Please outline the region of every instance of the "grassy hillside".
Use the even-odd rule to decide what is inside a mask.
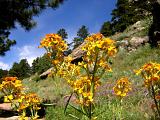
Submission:
[[[142,87],[143,83],[143,79],[139,77],[134,74],[133,70],[137,69],[145,63],[152,61],[155,62],[159,62],[160,64],[160,53],[159,49],[151,49],[149,45],[146,45],[141,47],[136,51],[132,52],[129,53],[123,49],[119,50],[119,51],[116,57],[112,59],[112,66],[113,72],[111,73],[107,73],[103,76],[102,80],[102,84],[98,91],[98,92],[95,98],[96,98],[96,103],[98,107],[95,111],[96,111],[97,114],[102,112],[103,113],[98,116],[98,120],[116,119],[120,115],[126,120],[137,119],[135,120],[146,119],[150,119],[153,115],[151,108],[150,109],[151,104],[151,100],[148,95],[145,88]],[[47,100],[51,102],[49,103],[54,103],[57,105],[55,106],[51,106],[47,108],[47,112],[46,117],[49,120],[56,120],[54,119],[61,120],[65,120],[63,119],[69,120],[74,118],[66,117],[63,112],[64,110],[64,106],[66,95],[69,95],[70,91],[70,90],[67,84],[64,80],[59,78],[54,78],[56,79],[49,78],[42,80],[40,80],[36,82],[37,76],[32,77],[23,81],[29,88],[28,90],[38,93],[44,100]],[[129,77],[129,78],[132,83],[132,91],[123,101],[122,106],[124,107],[120,107],[118,99],[112,94],[112,88],[115,82],[118,78],[122,77],[124,76]],[[71,111],[72,113],[76,111]]]
[[[160,63],[160,48],[152,48],[147,44],[140,47],[135,51],[129,52],[124,49],[119,49],[117,54],[111,61],[111,65],[113,72],[111,73],[105,73],[101,79],[102,83],[97,92],[95,98],[95,102],[97,107],[95,109],[95,115],[98,116],[96,120],[117,120],[120,118],[123,120],[147,120],[154,119],[154,115],[151,106],[153,101],[150,98],[146,88],[143,87],[143,79],[140,77],[135,75],[134,70],[138,69],[144,64],[151,61]],[[73,120],[73,118],[64,115],[65,104],[71,92],[71,90],[67,84],[64,80],[57,77],[53,79],[51,77],[46,79],[40,80],[38,76],[36,75],[22,81],[29,88],[28,91],[36,92],[43,100],[53,104],[55,104],[46,108],[46,120]],[[128,77],[132,85],[132,91],[124,98],[122,102],[113,94],[113,87],[117,79],[122,77]],[[131,38],[133,36],[146,36],[150,19],[147,19],[141,22],[141,27],[145,27],[139,31],[132,26],[128,27],[124,32],[111,37],[117,40],[122,40],[127,37],[127,38]],[[82,116],[79,113],[69,107],[67,111],[73,113],[80,117]],[[86,120],[83,117],[82,120]]]

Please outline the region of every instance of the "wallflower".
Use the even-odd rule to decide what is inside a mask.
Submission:
[[[13,99],[13,95],[11,93],[10,95],[4,96],[4,102],[11,102]]]
[[[0,91],[5,95],[4,100],[4,102],[11,102],[12,99],[16,99],[17,96],[16,95],[22,92],[23,88],[24,89],[20,80],[17,79],[17,77],[6,77],[1,79],[3,80],[2,83],[0,85]]]
[[[112,46],[108,47],[108,55],[110,56],[114,56],[115,54],[116,53],[117,53],[116,47],[115,46]]]
[[[138,76],[140,74],[144,79],[144,83],[146,87],[150,87],[153,83],[153,85],[156,84],[158,83],[156,82],[160,82],[159,79],[160,81],[160,64],[151,62],[148,63],[144,65],[138,70],[135,71],[135,72]]]
[[[64,51],[68,50],[67,49],[67,45],[66,43],[62,38],[62,37],[57,34],[52,33],[50,34],[46,34],[46,36],[41,40],[39,48],[43,48],[42,47],[46,49],[47,53],[47,55],[52,62],[54,68],[53,71],[52,69],[53,73],[57,73],[57,71],[64,60]]]
[[[93,102],[94,92],[100,84],[100,80],[99,80],[100,78],[99,77],[95,77],[93,80],[92,77],[85,76],[81,76],[78,80],[73,81],[72,86],[71,86],[77,94],[79,96],[76,101],[78,102],[76,103],[78,103],[85,106],[89,106],[89,104]],[[92,89],[92,84],[94,84],[94,85]],[[93,91],[90,90],[94,89],[93,90]]]
[[[144,80],[144,84],[145,86],[151,94],[150,93],[152,100],[153,98],[154,104],[151,105],[151,108],[154,109],[155,115],[156,113],[157,118],[160,118],[160,109],[159,111],[160,106],[159,101],[160,101],[160,97],[159,92],[160,88],[159,84],[160,86],[160,64],[158,63],[151,62],[144,64],[140,69],[135,71],[137,75],[141,75]]]
[[[18,98],[19,106],[19,107],[17,111],[22,111],[27,108],[30,107],[34,110],[38,110],[41,108],[39,107],[38,107],[40,103],[40,98],[36,95],[38,94],[32,93],[28,93],[30,94],[23,94],[19,95],[19,100]]]
[[[77,107],[75,107],[77,111],[77,108],[80,109],[78,110],[83,112],[81,113],[90,119],[96,118],[94,116],[93,118],[94,101],[94,96],[96,92],[97,88],[101,84],[100,79],[106,70],[109,71],[111,71],[111,69],[108,63],[108,58],[114,56],[117,51],[114,45],[115,42],[112,40],[108,38],[105,38],[102,34],[98,33],[99,34],[94,34],[86,38],[82,47],[81,48],[86,54],[82,56],[83,61],[78,63],[78,65],[76,65],[69,63],[72,61],[68,62],[64,61],[63,65],[62,63],[59,72],[68,83],[73,90],[73,91],[76,96],[76,102],[80,105]],[[80,75],[80,71],[84,71],[81,73]]]
[[[53,33],[49,34],[45,34],[47,35],[41,40],[39,48],[43,48],[42,47],[55,49],[61,51],[65,51],[67,49],[67,45],[63,39],[62,38],[62,37],[57,34],[51,34]]]
[[[112,71],[108,63],[107,62],[108,58],[114,56],[117,52],[116,48],[114,44],[115,42],[109,38],[105,38],[102,34],[98,33],[99,34],[94,34],[86,38],[85,41],[86,45],[85,43],[84,46],[82,48],[83,51],[86,51],[86,55],[83,56],[83,63],[82,63],[84,68],[90,70],[88,71],[93,71],[95,63],[96,64],[98,65],[96,71],[99,68],[103,68],[103,69],[108,71]]]
[[[113,88],[114,93],[118,96],[122,97],[126,96],[129,91],[131,91],[131,84],[128,79],[129,78],[122,78],[118,80],[116,84]]]

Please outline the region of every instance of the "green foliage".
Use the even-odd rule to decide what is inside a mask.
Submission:
[[[5,31],[1,31],[1,28],[0,30],[0,56],[4,56],[6,51],[10,50],[10,47],[16,44],[16,42],[17,41],[13,40],[8,39],[8,37],[10,33]]]
[[[73,39],[74,43],[74,49],[77,48],[81,43],[82,45],[83,40],[81,38],[77,37],[76,37]]]
[[[64,0],[0,0],[0,55],[5,55],[5,52],[11,49],[9,48],[16,43],[14,40],[11,40],[8,38],[10,33],[9,31],[14,28],[16,28],[16,23],[19,23],[25,30],[29,30],[33,28],[36,24],[37,23],[33,20],[33,16],[35,16],[39,15],[42,11],[48,7],[55,8],[59,6]]]
[[[33,60],[32,65],[32,74],[36,74],[34,73],[38,72],[38,67],[39,69],[38,62],[40,58],[38,56],[37,58]]]
[[[62,28],[58,30],[57,33],[57,34],[61,36],[63,40],[67,39],[68,37],[68,35],[65,29],[63,28]]]
[[[123,32],[128,26],[133,24],[138,21],[142,19],[144,19],[144,15],[146,17],[150,15],[149,13],[151,12],[148,12],[144,9],[139,8],[137,5],[133,5],[132,3],[127,0],[117,0],[116,8],[112,10],[112,14],[111,12],[112,17],[111,21],[104,22],[101,28],[100,32],[105,36],[113,35],[114,33],[119,32]],[[142,5],[145,6],[145,4]]]
[[[116,6],[117,8],[113,10],[112,11],[112,20],[113,28],[111,28],[115,31],[113,32],[121,32],[125,30],[128,26],[143,18],[144,18],[144,16],[145,14],[143,10],[139,9],[138,10],[136,6],[131,6],[128,0],[118,0]]]
[[[84,39],[89,35],[88,28],[84,25],[82,25],[80,29],[79,27],[79,30],[77,32],[77,38],[76,36],[73,40],[74,44],[74,49],[79,46],[79,45],[83,43]]]
[[[38,57],[33,61],[32,66],[32,72],[33,74],[37,73],[40,74],[44,72],[50,68],[52,67],[52,66],[51,62],[49,58],[45,53],[42,57]]]
[[[113,34],[112,30],[112,26],[110,22],[108,21],[106,22],[104,22],[101,28],[100,33],[104,35],[105,37],[109,36]]]
[[[18,63],[15,62],[12,67],[9,71],[9,75],[12,76],[18,77],[19,79],[23,79],[29,77],[31,74],[31,69],[26,59],[23,59]]]
[[[132,0],[132,5],[134,5],[138,7],[140,9],[147,10],[145,11],[150,12],[153,17],[153,22],[149,29],[149,30],[148,34],[150,38],[149,43],[150,43],[152,47],[158,47],[159,38],[160,30],[160,13],[159,15],[160,7],[160,1],[158,0],[142,0],[144,1],[138,0]]]
[[[8,75],[8,71],[6,70],[0,69],[0,79],[7,76]]]
[[[78,37],[83,39],[83,40],[89,35],[88,30],[88,28],[84,25],[83,24],[79,30],[78,29],[77,35]]]
[[[46,110],[46,120],[56,120],[54,119],[61,120],[75,120],[69,116],[64,115],[64,107],[60,106],[56,106],[58,107],[48,107]],[[75,111],[71,110],[73,111],[69,110],[70,112],[75,113]]]

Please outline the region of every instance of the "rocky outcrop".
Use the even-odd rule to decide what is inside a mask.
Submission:
[[[82,48],[86,43],[87,42],[83,42],[81,45],[74,49],[70,55],[73,59],[72,62],[73,63],[77,64],[78,62],[82,61],[82,57],[85,53],[86,52],[82,50]]]
[[[147,36],[143,37],[132,37],[130,41],[129,40],[130,47],[134,48],[138,48],[139,46],[143,45],[149,41],[149,37]]]
[[[12,110],[11,103],[1,103],[0,106],[0,110],[2,110],[11,111]]]
[[[147,36],[143,36],[145,37],[132,37],[129,39],[130,38],[123,39],[125,40],[119,41],[117,43],[119,48],[121,49],[125,49],[129,51],[134,51],[139,47],[143,45],[144,45],[149,42],[149,37]]]
[[[145,27],[142,27],[142,22],[141,21],[137,21],[136,23],[131,26],[134,31],[135,28],[136,31],[140,31],[145,29]]]
[[[46,79],[53,69],[53,67],[49,69],[41,74],[40,77],[42,79]]]

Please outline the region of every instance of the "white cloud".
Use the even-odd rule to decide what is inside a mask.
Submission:
[[[31,66],[33,61],[33,60],[40,56],[42,56],[44,54],[44,50],[37,47],[37,46],[26,45],[21,48],[18,48],[19,54],[19,60],[23,59],[27,59],[28,62]]]
[[[8,70],[9,69],[9,65],[5,63],[0,61],[0,68],[4,70]]]

